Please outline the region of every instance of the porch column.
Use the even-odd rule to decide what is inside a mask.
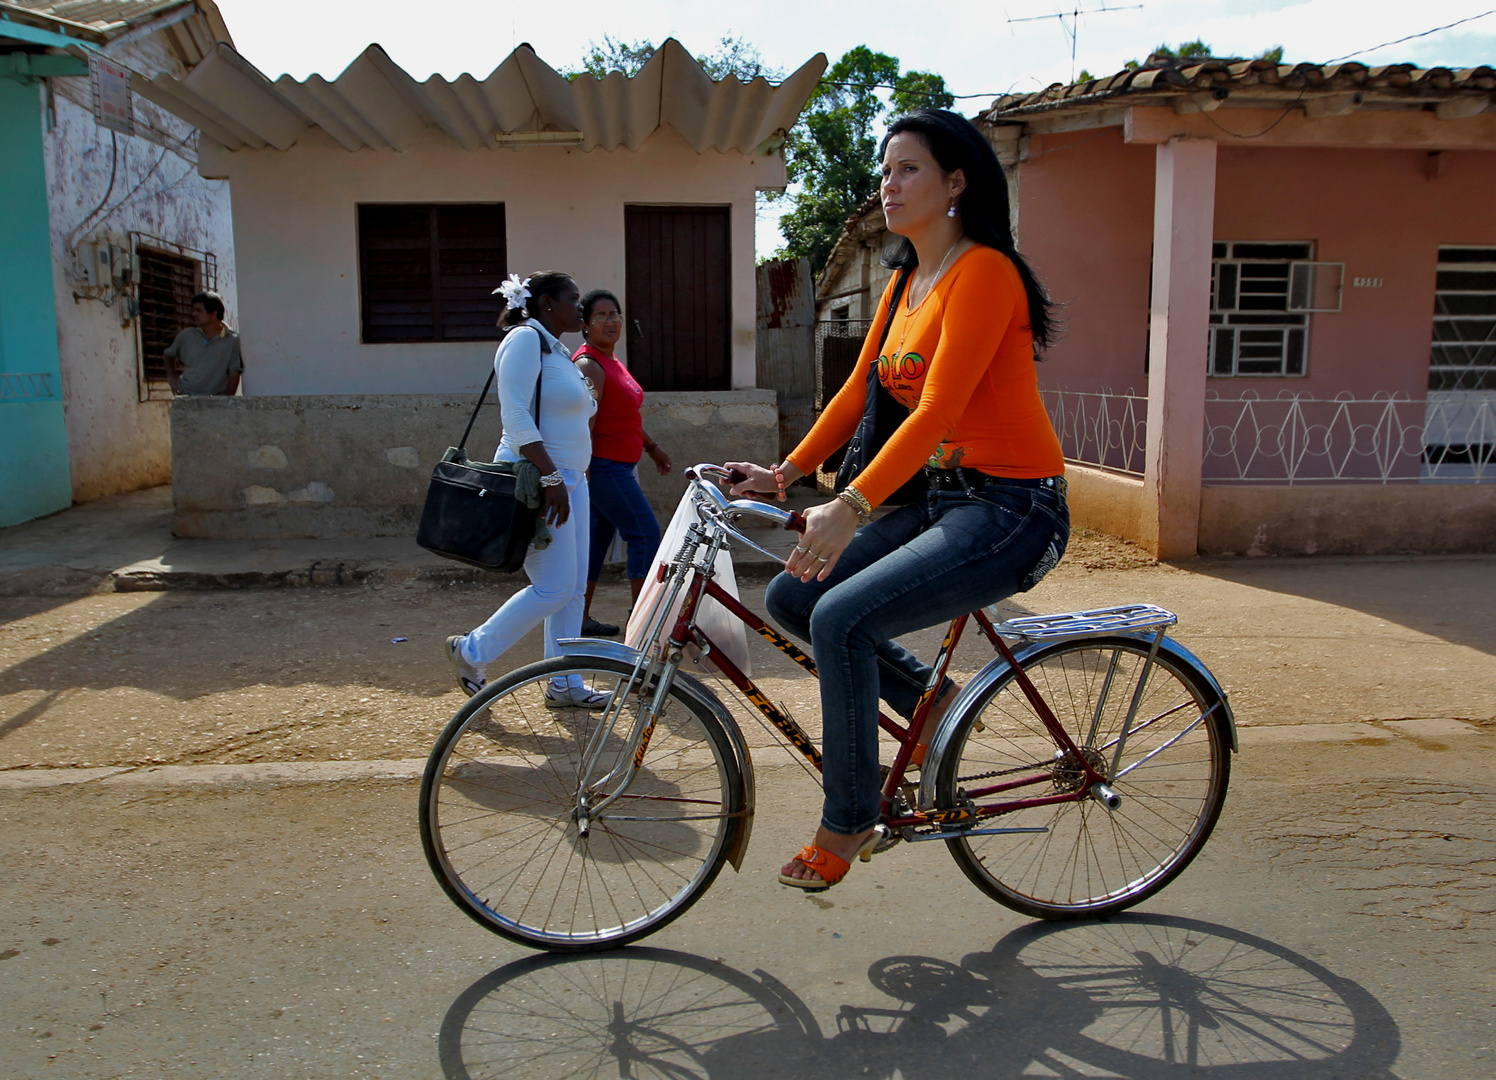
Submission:
[[[1208,334],[1217,144],[1213,140],[1176,137],[1157,146],[1156,165],[1145,482],[1142,531],[1145,542],[1160,559],[1189,558],[1197,554],[1203,445],[1203,417],[1208,356]]]

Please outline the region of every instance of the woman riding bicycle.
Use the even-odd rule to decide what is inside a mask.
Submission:
[[[748,474],[732,494],[774,492],[814,470],[853,435],[863,414],[869,366],[877,363],[878,380],[909,413],[871,462],[834,500],[806,511],[807,529],[766,596],[768,609],[787,630],[811,644],[821,679],[824,811],[814,841],[781,870],[782,883],[815,892],[840,882],[852,858],[876,845],[880,815],[878,699],[911,718],[932,671],[892,639],[989,605],[1030,587],[1059,560],[1069,536],[1062,451],[1038,393],[1034,350],[1054,340],[1052,304],[1012,241],[1006,178],[988,141],[968,120],[946,110],[921,110],[894,121],[883,142],[881,198],[889,230],[905,238],[886,263],[897,272],[889,282],[853,373],[799,446],[777,467],[728,463]],[[923,468],[929,493],[873,521],[871,512]],[[927,737],[956,690],[947,680],[924,731]]]

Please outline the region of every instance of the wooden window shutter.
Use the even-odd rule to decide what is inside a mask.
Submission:
[[[359,205],[358,209],[362,338],[365,343],[493,340],[498,337],[496,322],[503,308],[502,298],[491,295],[507,273],[504,204]]]

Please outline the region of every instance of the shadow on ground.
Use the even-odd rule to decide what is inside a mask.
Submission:
[[[1190,572],[1265,591],[1305,598],[1360,612],[1450,642],[1496,655],[1496,607],[1491,600],[1496,571],[1496,558],[1485,556],[1461,558],[1334,560],[1330,559],[1206,560],[1181,565]]]
[[[1386,1008],[1363,987],[1270,940],[1217,924],[1166,916],[1128,915],[1097,923],[1026,925],[1005,936],[990,950],[952,961],[924,956],[891,956],[873,963],[867,973],[877,1005],[841,1004],[833,1029],[824,1028],[794,990],[765,970],[748,974],[704,957],[647,947],[591,955],[534,957],[498,968],[465,990],[447,1011],[438,1042],[441,1066],[448,1080],[512,1076],[752,1078],[774,1076],[917,1078],[1111,1075],[1156,1080],[1184,1077],[1394,1080],[1400,1033]]]

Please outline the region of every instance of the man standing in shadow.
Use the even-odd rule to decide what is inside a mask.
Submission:
[[[191,315],[194,325],[180,331],[166,351],[168,381],[175,394],[232,396],[237,392],[243,367],[238,334],[224,324],[225,306],[217,292],[205,291],[192,296]]]

